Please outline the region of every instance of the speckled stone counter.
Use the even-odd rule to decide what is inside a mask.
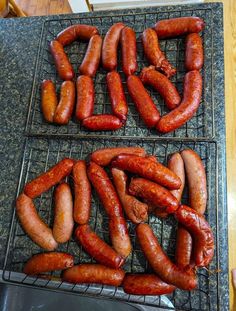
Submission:
[[[37,17],[0,20],[0,104],[1,110],[0,143],[0,184],[1,188],[0,201],[0,267],[3,266],[5,252],[7,240],[18,182],[25,139],[24,131],[26,122],[28,107],[30,99],[36,61],[41,32],[43,23],[48,20],[59,19],[64,19],[66,16]],[[189,9],[195,9],[210,8],[213,13],[213,37],[218,39],[212,41],[212,49],[206,52],[213,54],[212,73],[212,94],[211,103],[214,109],[213,120],[208,122],[213,122],[214,130],[210,138],[205,137],[206,142],[209,138],[217,144],[217,152],[218,156],[217,167],[217,176],[218,184],[217,188],[218,216],[218,233],[216,237],[217,244],[217,256],[221,272],[218,276],[218,285],[219,289],[218,304],[218,310],[228,310],[228,258],[226,190],[225,147],[224,104],[224,78],[223,45],[222,4],[204,4],[200,5],[165,7],[165,11]],[[72,18],[99,16],[103,14],[114,16],[115,12],[93,13],[95,14],[67,15]],[[128,13],[149,12],[157,12],[162,10],[162,8],[148,8],[146,9],[129,10]],[[216,286],[216,284],[211,284],[211,286]]]

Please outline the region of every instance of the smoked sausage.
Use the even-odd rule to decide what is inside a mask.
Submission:
[[[83,126],[92,131],[111,131],[116,130],[122,127],[123,125],[122,121],[120,119],[113,115],[105,114],[100,114],[98,115],[94,115],[87,118],[83,119],[82,124]]]
[[[121,34],[120,43],[121,41],[122,57],[122,69],[126,76],[133,75],[136,71],[138,66],[137,63],[137,59],[136,36],[135,31],[131,28],[126,26],[122,29]]]
[[[194,70],[198,70],[202,69],[204,56],[203,55],[203,47],[202,40],[199,34],[195,33],[191,33],[186,37],[185,50],[185,68],[189,71]]]
[[[52,123],[57,105],[58,104],[55,86],[53,82],[50,80],[43,80],[42,84],[41,85],[41,105],[44,118],[46,121]]]
[[[78,77],[76,82],[77,94],[76,110],[75,115],[77,120],[81,121],[91,116],[92,116],[94,109],[94,96],[95,98],[94,84],[92,78],[88,76],[82,75]]]

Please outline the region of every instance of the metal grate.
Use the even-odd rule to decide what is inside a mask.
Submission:
[[[215,271],[219,269],[218,259],[217,226],[217,180],[217,146],[215,142],[200,141],[196,142],[166,141],[157,141],[153,139],[114,140],[96,139],[66,140],[61,139],[29,138],[26,143],[22,164],[17,195],[21,192],[26,182],[34,178],[65,157],[71,157],[75,159],[88,159],[88,155],[94,150],[105,147],[125,146],[143,146],[149,154],[156,155],[161,163],[166,164],[168,154],[187,148],[195,150],[201,157],[206,169],[209,194],[206,217],[212,227],[216,246],[215,256],[209,268],[213,273],[205,269],[198,269],[198,289],[192,292],[177,290],[172,294],[167,296],[137,296],[125,294],[121,288],[97,285],[75,285],[62,282],[56,278],[60,276],[59,272],[52,272],[52,280],[26,276],[21,272],[26,261],[33,255],[43,251],[42,249],[32,242],[22,229],[14,211],[4,267],[3,276],[4,281],[27,285],[31,285],[53,289],[81,293],[98,297],[108,298],[168,308],[186,310],[217,310],[218,284],[218,279]],[[163,248],[172,259],[174,255],[176,232],[176,222],[173,217],[163,220],[150,215],[149,221]],[[135,233],[135,225],[128,221],[128,226],[133,248],[131,255],[127,259],[124,269],[130,272],[138,272],[151,271],[138,244]],[[95,193],[93,193],[92,208],[90,224],[99,236],[109,243],[107,216]],[[53,188],[34,200],[39,214],[46,223],[51,226],[53,221]],[[75,264],[94,261],[77,244],[73,238],[68,242],[59,246],[57,251],[65,251],[75,256]],[[184,203],[188,203],[188,191],[186,188],[182,199]],[[73,181],[69,177],[69,182]]]
[[[91,137],[95,134],[87,130],[78,123],[74,119],[70,121],[68,125],[60,126],[48,124],[43,120],[41,109],[40,86],[43,79],[51,79],[55,82],[58,93],[62,82],[57,73],[55,67],[52,57],[49,51],[49,43],[60,31],[73,24],[79,23],[96,25],[99,29],[100,33],[104,36],[112,24],[121,21],[135,30],[137,38],[138,64],[138,74],[148,63],[144,56],[141,40],[141,35],[144,30],[149,27],[153,27],[156,21],[161,19],[184,16],[199,16],[206,22],[206,26],[202,34],[204,45],[205,56],[204,65],[202,72],[204,82],[202,100],[201,104],[197,112],[193,118],[183,126],[172,133],[162,135],[155,130],[149,130],[140,118],[128,94],[124,75],[121,69],[121,56],[119,52],[119,61],[118,70],[121,74],[129,109],[128,119],[125,126],[115,132],[111,131],[105,132],[97,132],[96,135],[110,137],[134,137],[138,136],[147,137],[214,137],[213,123],[214,101],[213,95],[212,78],[213,52],[212,54],[213,34],[212,29],[213,21],[212,10],[208,8],[197,9],[193,10],[189,9],[185,9],[168,12],[164,7],[162,12],[155,13],[153,8],[153,12],[126,14],[120,15],[116,12],[113,16],[106,15],[100,16],[95,14],[89,17],[56,19],[47,21],[44,24],[37,61],[37,65],[29,108],[26,129],[27,133],[33,135],[49,135]],[[185,73],[184,64],[184,38],[175,38],[160,41],[161,48],[164,52],[167,58],[177,69],[177,74],[171,79],[181,93],[182,93],[183,78]],[[101,67],[94,80],[96,97],[95,102],[95,113],[111,113],[111,107],[108,95],[106,83],[106,73]],[[78,76],[78,68],[82,61],[87,47],[87,43],[81,42],[75,42],[65,48],[77,76]],[[164,102],[157,92],[147,86],[147,88],[162,115],[167,112]]]

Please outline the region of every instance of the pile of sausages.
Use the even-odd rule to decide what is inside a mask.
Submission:
[[[162,133],[171,132],[185,124],[195,113],[200,105],[202,90],[202,77],[199,71],[203,65],[203,50],[202,39],[198,33],[204,29],[204,21],[198,17],[183,17],[173,19],[158,21],[153,28],[144,29],[142,38],[144,53],[151,66],[143,68],[139,76],[134,75],[137,70],[136,36],[134,30],[120,22],[115,24],[108,30],[103,41],[97,28],[93,26],[80,24],[70,26],[58,34],[56,39],[50,43],[50,50],[55,62],[57,71],[62,80],[60,99],[58,103],[55,87],[51,80],[43,80],[42,85],[42,111],[46,121],[58,124],[67,124],[73,113],[76,100],[75,115],[76,119],[81,122],[83,126],[92,131],[111,130],[117,130],[125,124],[128,112],[128,107],[120,75],[117,71],[117,61],[118,47],[120,42],[122,57],[122,68],[127,78],[127,89],[142,119],[148,128],[155,128]],[[169,62],[160,48],[158,40],[179,36],[187,35],[186,40],[185,65],[187,72],[184,78],[183,98],[169,79],[176,71]],[[106,79],[112,110],[112,114],[100,114],[94,115],[94,99],[95,95],[93,79],[99,67],[100,59],[104,69],[108,71]],[[78,39],[89,42],[85,57],[79,68],[80,75],[76,82],[76,89],[73,81],[75,74],[63,47]],[[162,116],[144,86],[149,84],[163,97],[164,101],[170,112]]]
[[[160,163],[155,156],[146,154],[145,150],[140,147],[123,147],[99,149],[93,152],[88,163],[83,160],[76,161],[66,157],[47,171],[25,185],[23,192],[16,200],[16,211],[21,224],[24,230],[33,241],[48,252],[35,255],[24,265],[24,273],[36,275],[55,270],[64,270],[61,277],[63,281],[74,283],[96,283],[117,286],[122,285],[126,293],[140,295],[158,295],[170,293],[177,287],[186,290],[191,290],[197,287],[196,267],[208,266],[214,256],[214,238],[211,228],[203,215],[206,207],[207,197],[206,174],[200,157],[190,149],[184,150],[180,153],[174,153],[169,158],[167,167]],[[163,218],[172,214],[179,222],[175,263],[170,260],[161,247],[150,226],[146,222],[150,213]],[[121,268],[132,249],[126,218],[136,225],[136,234],[142,250],[153,271],[151,274],[134,274],[126,273]],[[101,239],[89,226],[89,222],[91,207],[91,186],[93,186],[108,216],[111,246]],[[39,216],[33,202],[34,199],[57,184],[54,195],[54,221],[52,229],[47,226]],[[74,265],[74,257],[68,253],[54,252],[59,243],[65,243],[71,238],[74,226],[74,221],[77,225],[74,235],[76,242],[98,263],[94,264],[82,264]],[[187,176],[189,189],[190,207],[181,204],[181,198],[185,183],[185,170]],[[73,191],[63,179],[72,173]],[[110,174],[105,168],[110,167]]]

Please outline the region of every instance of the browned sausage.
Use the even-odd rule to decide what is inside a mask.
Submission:
[[[126,121],[127,116],[128,112],[128,107],[125,96],[124,90],[122,84],[121,78],[118,72],[114,71],[112,71],[107,74],[106,78],[109,96],[110,98],[112,110],[113,114],[119,118],[122,122]]]
[[[81,75],[86,75],[92,77],[94,77],[96,73],[99,66],[101,55],[102,41],[102,37],[99,35],[95,35],[93,36],[92,36],[89,42],[85,56],[82,63],[79,68],[79,71]]]
[[[74,193],[74,211],[73,213],[74,217],[74,221],[79,224],[84,224],[88,223],[90,215],[91,205],[91,188],[90,183],[87,176],[86,167],[86,162],[82,160],[78,160],[80,161],[77,161],[73,168]]]
[[[63,183],[59,185],[58,185],[55,191],[54,199],[55,203],[54,212],[53,235],[55,239],[58,243],[64,243],[68,241],[71,237],[73,229],[74,224],[73,217],[73,203],[72,194],[69,186],[67,183]]]
[[[199,71],[191,71],[186,74],[184,80],[184,87],[183,98],[181,104],[176,108],[167,114],[161,117],[159,121],[156,126],[157,130],[163,133],[167,133],[173,131],[181,126],[187,122],[194,115],[198,108],[200,104],[202,92],[202,77]]]
[[[191,256],[192,252],[192,238],[189,232],[183,226],[179,224],[178,226],[177,233],[176,245],[175,254],[175,259],[176,263],[179,267],[184,269],[190,265]]]
[[[165,282],[169,284],[172,284],[180,289],[189,290],[196,288],[197,284],[196,276],[192,270],[185,271],[176,266],[168,257],[164,252],[160,245],[159,245],[158,241],[149,225],[145,224],[139,224],[136,229],[137,236],[142,249],[149,263],[157,275]]]
[[[175,286],[171,285],[168,284],[162,281],[159,277],[154,274],[126,274],[122,285],[123,285],[124,292],[135,295],[160,295],[172,293],[175,289]]]
[[[161,95],[164,100],[167,107],[171,110],[175,108],[180,104],[181,100],[180,96],[176,88],[168,78],[162,74],[155,70],[153,66],[148,66],[150,67],[143,68],[141,72],[140,77],[143,83],[149,85],[150,85]]]
[[[89,25],[80,24],[76,24],[68,27],[62,31],[57,35],[57,39],[63,46],[67,45],[71,43],[77,39],[88,41],[93,35],[99,34],[99,32],[97,28],[93,26]]]
[[[155,104],[144,87],[141,81],[137,76],[132,75],[127,78],[127,85],[129,93],[134,103],[136,108],[144,122],[149,128],[155,127],[160,118],[160,114]]]
[[[197,17],[181,17],[179,18],[175,18],[163,20],[159,21],[156,23],[154,28],[157,33],[157,34],[160,39],[174,37],[182,35],[185,35],[189,33],[197,33],[203,30],[204,28],[204,22],[201,18]]]
[[[122,23],[117,23],[112,25],[106,34],[103,42],[102,53],[102,60],[103,68],[108,71],[112,71],[116,69],[117,65],[117,51],[120,38],[121,30],[126,26]]]
[[[75,113],[77,120],[83,121],[82,120],[91,116],[92,116],[94,109],[94,86],[92,78],[88,76],[82,75],[77,78],[76,86],[77,90],[77,96],[76,111]]]
[[[41,105],[44,118],[46,121],[52,123],[53,121],[55,111],[58,103],[57,98],[56,91],[54,83],[50,80],[44,80],[41,85]]]
[[[91,161],[92,161],[101,166],[105,166],[109,165],[112,159],[120,154],[133,154],[139,156],[145,156],[146,153],[144,149],[140,147],[115,147],[111,148],[105,148],[99,149],[95,151],[91,154]]]
[[[62,80],[72,80],[74,76],[74,71],[70,62],[65,52],[61,43],[56,40],[50,42],[50,51],[52,55],[53,56],[57,71],[59,75]]]
[[[38,274],[56,270],[63,270],[72,267],[74,264],[74,260],[73,256],[67,253],[57,252],[52,252],[50,253],[45,253],[37,254],[31,257],[27,262],[24,267],[23,271],[25,274],[32,275],[36,275]]]
[[[75,266],[64,271],[62,275],[62,279],[67,282],[80,284],[81,283],[94,283],[106,285],[116,286],[116,287],[120,286],[124,278],[125,274],[124,270],[118,269],[114,269],[98,264],[81,264],[76,266]]]
[[[57,243],[54,238],[51,230],[42,220],[39,216],[37,212],[33,202],[31,198],[30,198],[23,193],[16,199],[16,212],[22,226],[24,230],[33,241],[45,250],[52,251],[57,247]]]
[[[126,76],[133,75],[136,71],[138,66],[137,63],[136,39],[135,31],[131,28],[126,26],[122,29],[121,34],[120,43],[121,41],[122,57],[122,69]]]
[[[121,256],[117,253],[94,232],[93,232],[89,226],[90,225],[82,225],[78,226],[75,232],[75,236],[76,238],[83,247],[86,252],[98,262],[112,268],[117,269],[123,265],[124,264],[124,260],[122,256]]]
[[[190,33],[186,38],[185,57],[185,68],[189,71],[194,70],[198,70],[202,69],[204,56],[203,55],[203,48],[202,39],[199,34],[195,33]]]
[[[168,78],[172,76],[176,73],[176,69],[172,67],[172,66],[165,57],[164,53],[161,51],[158,40],[158,37],[155,31],[156,30],[150,29],[152,28],[148,28],[146,29],[145,29],[142,35],[142,41],[144,49],[144,53],[150,64],[154,66],[157,70],[161,70]]]
[[[132,173],[137,174],[147,179],[149,179],[169,189],[179,189],[181,185],[181,180],[176,174],[160,163],[152,160],[147,157],[142,157],[134,155],[122,154],[116,157],[111,163],[112,167],[118,168],[122,170],[126,170]]]
[[[69,158],[65,158],[52,167],[47,171],[26,184],[24,188],[24,193],[32,199],[40,195],[44,192],[48,190],[52,187],[58,183],[64,178],[69,175],[72,170],[75,161]]]
[[[113,115],[105,114],[102,114],[98,115],[94,115],[83,120],[82,123],[83,126],[92,131],[111,131],[116,130],[122,127],[123,125],[122,121],[120,119]]]
[[[113,167],[111,171],[112,173],[113,181],[115,185],[117,191],[121,202],[125,212],[127,216],[132,222],[136,224],[144,221],[147,220],[148,214],[148,208],[147,204],[143,203],[138,200],[133,196],[129,195],[127,192],[127,175],[121,170],[114,168]]]
[[[70,81],[64,81],[61,86],[60,99],[59,103],[56,109],[54,117],[54,122],[58,124],[67,124],[69,121],[72,115],[75,103],[75,87],[74,82]]]

